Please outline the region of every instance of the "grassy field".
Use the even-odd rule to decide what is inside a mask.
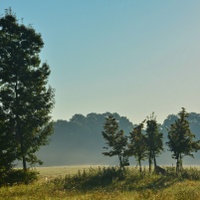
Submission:
[[[36,168],[36,170],[40,172],[39,179],[33,183],[26,185],[18,185],[2,187],[0,189],[0,200],[12,199],[15,200],[34,200],[38,199],[51,200],[55,199],[84,200],[115,200],[124,200],[128,199],[133,200],[144,200],[148,199],[155,200],[163,200],[167,199],[172,200],[196,200],[200,199],[200,174],[199,170],[193,169],[187,169],[187,170],[182,177],[176,177],[169,175],[164,176],[162,175],[140,175],[136,169],[129,169],[124,175],[115,168],[110,168],[108,171],[106,167],[91,166],[72,166],[68,167],[64,166],[62,167],[46,167]]]
[[[90,168],[98,168],[98,166],[94,165],[95,166],[87,165],[81,165],[77,166],[62,166],[46,167],[40,167],[36,168],[36,172],[37,170],[40,174],[40,177],[43,178],[54,178],[59,176],[63,177],[67,175],[68,174],[75,174],[79,171],[86,170]]]

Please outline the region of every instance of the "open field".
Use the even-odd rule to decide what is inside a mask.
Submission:
[[[40,173],[40,177],[51,178],[57,177],[59,176],[63,177],[67,175],[68,174],[75,174],[79,171],[86,170],[90,168],[97,168],[100,166],[98,165],[80,165],[78,166],[61,166],[45,167],[37,167],[36,170],[37,171]]]
[[[103,182],[99,184],[102,180],[101,178],[97,181],[91,179],[93,174],[99,172],[103,173],[106,172],[103,167],[99,168],[99,166],[63,166],[59,167],[44,167],[36,168],[40,173],[39,180],[29,185],[16,185],[11,187],[9,186],[0,188],[0,200],[29,200],[39,199],[50,200],[66,199],[73,200],[124,200],[128,199],[133,200],[147,200],[145,199],[156,200],[196,200],[200,199],[200,175],[199,171],[191,169],[191,177],[187,175],[185,178],[157,175],[148,175],[142,176],[134,169],[129,170],[125,178],[120,179],[117,177],[110,182]],[[70,175],[68,181],[64,178],[66,174]],[[94,179],[99,178],[97,175]],[[84,168],[86,172],[82,172]],[[109,180],[109,173],[108,178]]]
[[[79,165],[75,166],[61,166],[43,167],[37,167],[33,169],[37,171],[40,173],[40,177],[47,177],[52,178],[60,176],[62,177],[67,175],[68,174],[75,174],[79,171],[88,170],[91,168],[96,169],[100,167],[110,167],[107,165]],[[184,165],[184,168],[191,169],[189,168],[194,168],[200,170],[200,166],[199,165],[193,166],[188,165]],[[128,168],[136,169],[136,167],[132,166]],[[148,168],[146,165],[146,170],[148,170]]]

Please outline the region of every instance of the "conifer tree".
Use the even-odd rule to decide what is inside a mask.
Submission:
[[[108,150],[110,148],[111,150],[107,152],[103,152],[103,155],[112,157],[113,156],[118,156],[120,164],[120,167],[124,167],[124,166],[128,165],[128,157],[126,148],[127,146],[127,138],[124,134],[124,132],[125,131],[121,130],[119,132],[118,127],[119,129],[118,124],[115,118],[111,115],[109,115],[106,119],[106,121],[104,125],[104,130],[102,133],[103,136],[106,141],[107,147],[103,147]]]
[[[181,172],[182,166],[182,162],[183,156],[189,156],[194,157],[193,152],[197,152],[200,148],[200,141],[194,141],[195,135],[193,134],[192,133],[190,129],[189,122],[187,121],[188,115],[188,114],[185,109],[186,108],[182,108],[182,112],[181,110],[178,114],[178,119],[172,124],[171,125],[169,130],[168,131],[168,137],[169,141],[167,143],[168,146],[170,151],[173,152],[172,157],[172,158],[176,159],[176,171],[177,173]]]
[[[15,145],[15,159],[22,160],[23,162],[23,169],[27,170],[27,163],[32,164],[40,162],[34,153],[39,149],[41,145],[45,145],[48,141],[47,137],[52,133],[52,126],[50,113],[54,104],[54,92],[52,88],[47,86],[50,70],[47,63],[40,64],[41,62],[39,56],[40,51],[44,44],[41,37],[31,26],[27,26],[18,23],[16,16],[12,13],[11,9],[6,11],[5,16],[0,18],[0,107],[3,120],[1,119],[0,129],[4,131],[0,133],[1,142],[9,150],[11,143]],[[10,142],[4,138],[4,134],[10,138]],[[5,149],[4,153],[9,151]]]
[[[147,147],[146,138],[142,131],[143,131],[145,121],[144,121],[138,125],[137,126],[133,128],[133,130],[130,134],[129,139],[130,137],[130,142],[128,146],[129,147],[128,151],[130,156],[134,156],[138,162],[140,174],[142,171],[142,166],[141,161],[146,159],[147,157]]]
[[[151,172],[152,164],[153,162],[154,164],[154,168],[155,170],[157,165],[156,161],[156,157],[163,151],[163,134],[160,132],[158,122],[157,124],[156,118],[154,115],[154,113],[153,112],[151,116],[150,114],[150,118],[149,116],[147,120],[146,134],[147,148],[149,163],[149,172]]]

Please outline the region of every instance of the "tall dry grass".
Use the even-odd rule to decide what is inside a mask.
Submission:
[[[148,175],[146,172],[141,175],[134,169],[129,169],[125,171],[121,171],[117,168],[108,168],[100,167],[86,168],[85,166],[84,170],[80,168],[76,168],[76,172],[68,173],[65,177],[62,171],[60,175],[58,171],[54,173],[59,175],[55,177],[52,177],[53,173],[51,172],[48,180],[49,171],[45,176],[45,172],[40,176],[39,180],[28,185],[18,185],[2,187],[0,189],[0,200],[10,199],[21,200],[32,200],[37,199],[51,200],[55,199],[84,200],[100,200],[104,199],[109,200],[115,199],[116,200],[124,200],[128,199],[139,200],[153,199],[160,200],[180,200],[196,200],[200,199],[200,174],[199,170],[192,168],[184,170],[183,174],[178,176],[174,174],[173,170],[169,171],[168,175],[154,175],[156,174]]]

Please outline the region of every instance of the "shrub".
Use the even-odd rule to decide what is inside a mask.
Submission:
[[[38,174],[39,174],[38,172],[29,170],[25,171],[20,169],[21,170],[12,169],[14,170],[11,170],[6,173],[2,174],[0,182],[0,186],[5,185],[10,185],[12,186],[14,184],[28,184],[38,179]]]
[[[194,168],[189,168],[191,169],[183,169],[181,173],[181,177],[182,179],[195,180],[200,180],[200,171]]]
[[[98,187],[104,187],[109,185],[114,181],[119,181],[125,179],[126,171],[125,173],[126,170],[117,167],[101,168],[100,167],[97,169],[90,168],[90,169],[87,173],[84,169],[83,172],[80,172],[80,171],[75,175],[72,176],[68,175],[65,177],[65,181],[64,188],[67,189],[90,189]]]

